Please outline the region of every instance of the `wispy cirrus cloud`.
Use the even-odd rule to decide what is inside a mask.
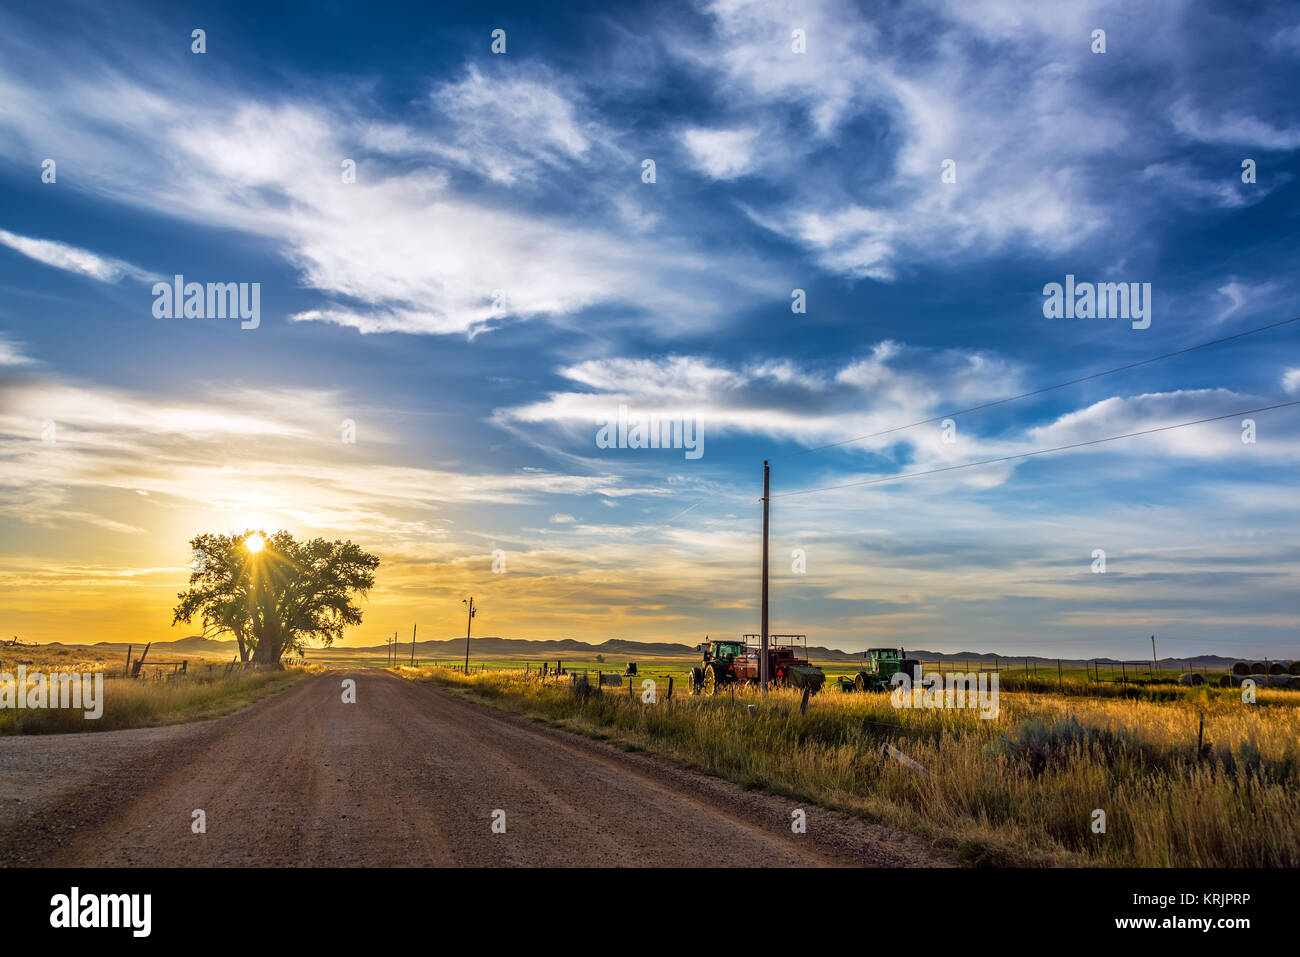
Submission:
[[[635,154],[613,152],[603,126],[585,115],[578,93],[566,94],[567,83],[544,86],[526,65],[489,78],[477,70],[432,91],[426,114],[409,114],[397,122],[327,98],[259,99],[234,91],[225,99],[180,77],[163,93],[100,64],[95,77],[61,76],[35,92],[20,73],[0,70],[0,90],[13,91],[15,102],[42,102],[58,111],[62,123],[50,125],[47,110],[0,110],[0,155],[17,158],[35,142],[59,154],[97,156],[93,175],[77,188],[202,226],[241,230],[272,246],[324,300],[318,306],[293,313],[296,321],[333,323],[367,331],[465,335],[536,317],[569,324],[586,308],[609,307],[645,319],[644,327],[658,336],[726,321],[738,305],[782,294],[769,271],[747,256],[698,250],[688,230],[661,228],[665,221],[630,198],[643,187]],[[10,235],[9,245],[41,261],[107,281],[146,274],[127,264],[58,243]],[[606,174],[614,163],[626,166],[623,186],[590,193],[590,157],[600,151]],[[355,183],[343,183],[339,165],[347,157],[359,164]],[[625,235],[629,214],[654,234]],[[470,185],[449,174],[457,168],[482,178]],[[438,165],[410,163],[421,154]]]
[[[21,236],[0,228],[0,243],[29,258],[54,268],[90,277],[102,282],[114,283],[126,278],[147,282],[161,277],[119,259],[100,255],[90,251],[58,241]]]
[[[21,346],[0,334],[0,366],[7,366],[11,367],[31,364],[34,360],[23,352]]]
[[[474,473],[399,464],[392,451],[396,437],[385,432],[380,414],[367,423],[364,444],[341,444],[339,423],[349,412],[340,394],[317,390],[258,389],[222,390],[218,399],[162,399],[126,390],[78,385],[51,379],[29,378],[0,384],[0,513],[38,524],[89,522],[113,530],[135,530],[143,515],[160,508],[228,514],[235,523],[259,521],[341,532],[363,527],[376,542],[427,533],[442,535],[434,516],[451,506],[527,504],[562,495],[624,496],[658,491],[629,485],[610,474],[564,474],[544,469]],[[129,495],[103,513],[90,511],[88,502],[108,489]],[[43,436],[46,421],[56,425],[54,436]]]

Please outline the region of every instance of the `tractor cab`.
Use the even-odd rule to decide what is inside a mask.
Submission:
[[[746,650],[744,641],[726,640],[716,640],[708,644],[701,645],[704,655],[704,662],[716,661],[729,666],[738,658],[744,657]]]
[[[864,656],[867,660],[866,669],[871,673],[888,677],[900,670],[905,656],[903,649],[889,648],[874,648],[864,652]]]
[[[920,680],[920,661],[906,657],[905,650],[900,648],[872,648],[863,653],[865,661],[863,668],[851,679],[841,678],[841,688],[845,691],[883,691],[890,688],[892,680],[896,674],[904,671],[912,681]]]

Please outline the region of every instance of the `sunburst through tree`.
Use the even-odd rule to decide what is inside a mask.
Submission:
[[[353,599],[367,596],[380,560],[351,542],[329,541],[319,538],[299,543],[287,530],[268,534],[254,529],[240,534],[202,534],[189,541],[197,560],[186,591],[179,593],[173,624],[200,618],[207,638],[231,633],[237,642],[241,660],[276,667],[288,652],[302,652],[311,641],[327,646],[342,638],[346,628],[360,624],[363,616]]]

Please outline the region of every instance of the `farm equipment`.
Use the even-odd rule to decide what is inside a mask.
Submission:
[[[906,658],[904,649],[884,648],[873,648],[863,653],[867,663],[853,678],[843,677],[839,678],[842,691],[875,692],[888,690],[895,673],[904,672],[915,682],[920,678],[920,660]]]
[[[705,653],[702,666],[692,668],[688,676],[688,687],[691,694],[715,695],[723,685],[735,683],[758,685],[761,679],[760,662],[761,635],[746,635],[740,640],[716,640],[699,648]],[[808,688],[814,695],[825,681],[824,671],[808,662],[806,648],[806,635],[771,635],[768,652],[769,681],[779,687]]]

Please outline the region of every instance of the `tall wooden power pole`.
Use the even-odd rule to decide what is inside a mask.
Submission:
[[[476,613],[472,596],[467,600],[462,601],[468,604],[467,631],[466,642],[465,675],[469,675],[469,664],[470,638],[472,621]]]
[[[413,624],[412,650],[411,653],[411,663],[414,667],[415,657],[417,624]]]
[[[1153,633],[1151,637],[1153,656],[1153,670],[1152,675],[1153,681],[1156,677],[1156,672],[1158,668],[1156,649],[1155,637]]]
[[[769,569],[769,543],[770,467],[766,460],[764,466],[763,511],[763,535],[761,585],[761,627],[760,650],[760,670],[762,695],[766,696],[769,682],[769,658],[768,654],[769,634],[768,587]]]

